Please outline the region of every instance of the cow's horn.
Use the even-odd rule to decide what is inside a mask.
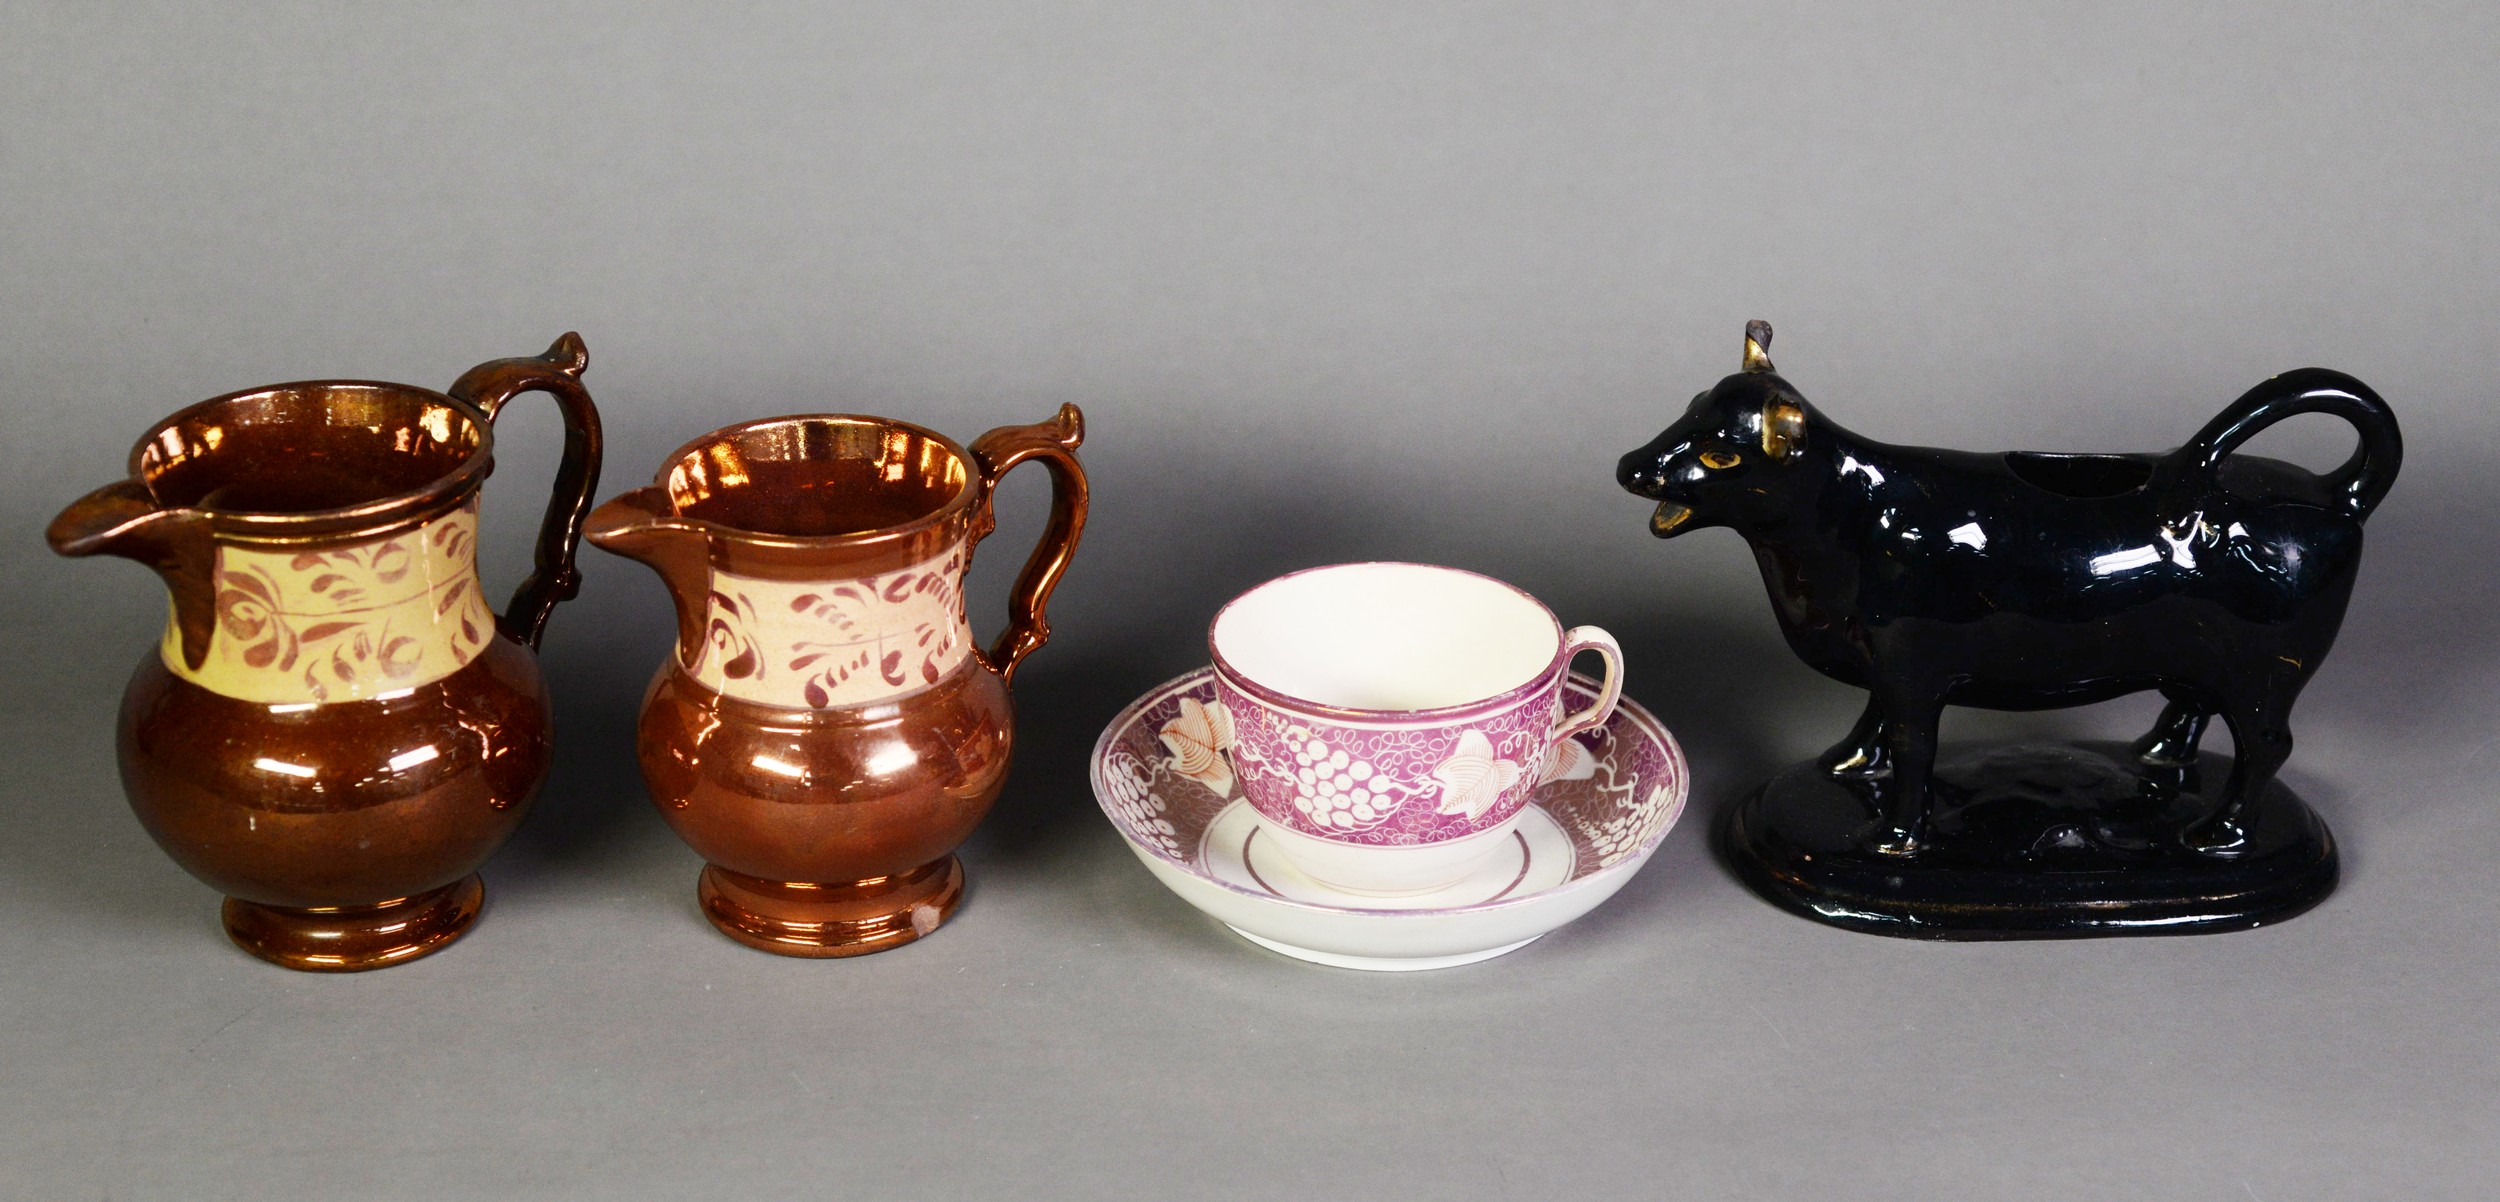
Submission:
[[[1767,321],[1757,319],[1747,322],[1742,369],[1746,373],[1770,372],[1775,370],[1767,353],[1772,337],[1772,328]]]

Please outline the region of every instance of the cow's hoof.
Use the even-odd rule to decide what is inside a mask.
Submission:
[[[2236,858],[2247,850],[2249,845],[2248,835],[2238,824],[2225,821],[2213,821],[2200,824],[2184,833],[2181,840],[2190,849],[2201,854],[2222,859]]]

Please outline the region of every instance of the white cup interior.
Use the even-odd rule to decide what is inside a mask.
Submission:
[[[1286,697],[1338,709],[1393,711],[1436,709],[1492,698],[1534,681],[1549,668],[1561,648],[1562,632],[1551,611],[1521,591],[1494,579],[1454,569],[1402,563],[1363,563],[1313,569],[1270,581],[1236,599],[1217,615],[1210,637],[1215,654],[1236,677]]]

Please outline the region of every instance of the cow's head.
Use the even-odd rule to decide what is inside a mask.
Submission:
[[[1624,456],[1618,464],[1618,482],[1631,493],[1660,502],[1651,521],[1652,534],[1663,539],[1710,525],[1747,528],[1786,509],[1789,498],[1819,472],[1826,457],[1815,453],[1812,409],[1773,369],[1766,352],[1772,331],[1766,321],[1748,323],[1743,370],[1695,397],[1685,414],[1643,447]]]

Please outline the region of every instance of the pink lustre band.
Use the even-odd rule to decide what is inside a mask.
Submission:
[[[733,698],[788,708],[822,709],[864,704],[909,694],[934,685],[971,656],[972,644],[960,590],[965,558],[960,544],[941,556],[893,572],[848,579],[788,583],[714,571],[699,656],[682,667],[699,683]]]

